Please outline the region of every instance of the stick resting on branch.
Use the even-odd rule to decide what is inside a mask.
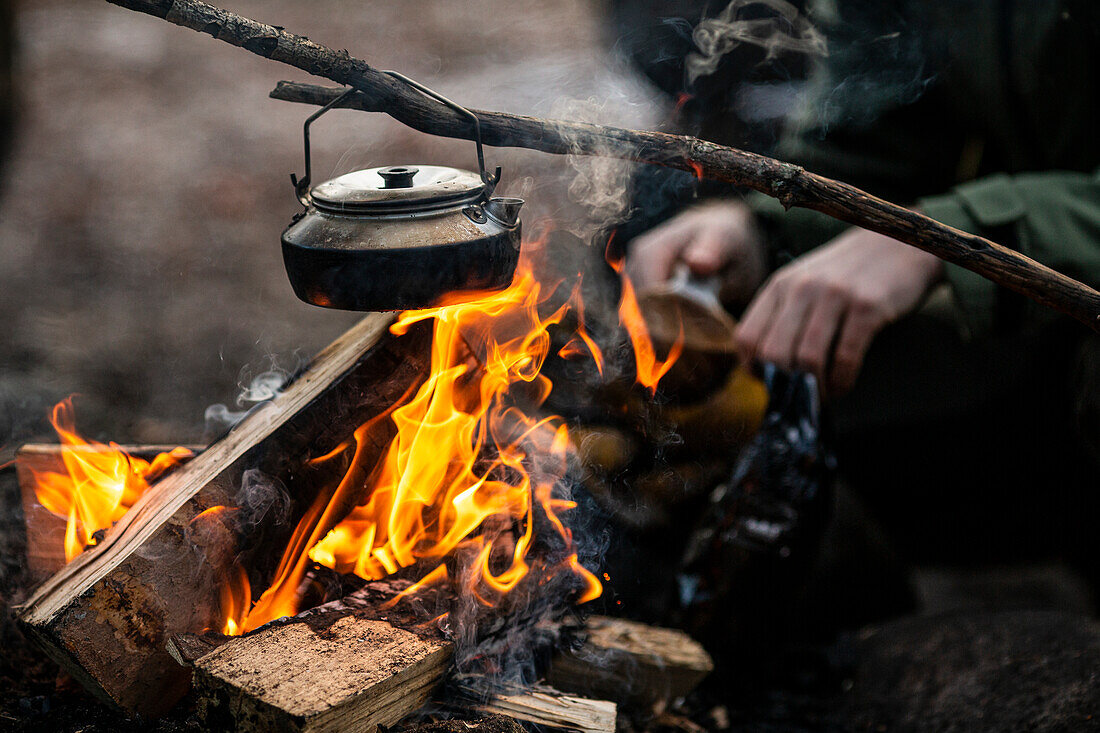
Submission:
[[[483,141],[488,145],[526,148],[551,153],[611,156],[693,172],[701,176],[750,188],[778,199],[786,207],[797,206],[815,210],[851,224],[892,237],[964,267],[1040,303],[1071,316],[1100,333],[1100,293],[1025,256],[986,239],[951,228],[915,212],[873,196],[851,186],[774,159],[690,137],[473,110],[480,120]],[[386,113],[410,127],[429,134],[469,139],[474,134],[469,120],[342,50],[338,52],[279,28],[254,21],[196,0],[107,0],[115,4],[166,19],[172,23],[210,34],[215,38],[358,90],[343,106]],[[284,82],[271,95],[279,99],[320,104],[328,102],[343,91]]]

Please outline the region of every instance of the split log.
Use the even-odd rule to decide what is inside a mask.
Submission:
[[[591,617],[586,624],[584,645],[579,649],[559,655],[552,663],[548,680],[557,689],[613,700],[634,713],[641,710],[660,712],[666,704],[691,692],[713,669],[713,661],[701,645],[685,633],[679,630],[655,627],[629,620],[606,617]]]
[[[375,731],[379,725],[390,726],[424,705],[447,670],[454,648],[447,642],[420,636],[383,621],[349,614],[319,628],[305,622],[270,624],[246,636],[234,638],[194,662],[194,693],[198,700],[199,714],[208,726],[240,731]]]
[[[389,408],[426,373],[430,329],[421,327],[398,339],[387,334],[392,315],[377,314],[367,317],[328,347],[272,400],[253,410],[242,422],[191,462],[156,483],[96,546],[85,552],[37,589],[17,613],[22,626],[60,664],[103,700],[142,714],[155,715],[169,709],[188,688],[189,672],[173,662],[164,645],[171,635],[221,627],[217,587],[222,569],[190,542],[189,523],[204,510],[220,505],[232,506],[246,470],[254,468],[287,484],[304,504],[313,497],[294,482],[309,457],[335,449],[359,425]],[[277,557],[287,536],[274,537],[268,554]]]
[[[60,444],[26,444],[17,451],[15,461],[23,511],[27,542],[27,569],[32,582],[40,582],[60,570],[66,563],[64,544],[67,520],[49,511],[38,500],[35,489],[34,473],[65,473]],[[175,446],[145,445],[126,445],[118,447],[130,456],[151,462],[158,454],[171,451]],[[69,450],[90,451],[95,449],[71,446]],[[194,453],[201,451],[202,446],[186,446]],[[180,458],[181,465],[192,458]]]
[[[1094,331],[1100,332],[1100,293],[1019,253],[981,237],[961,231],[842,183],[807,171],[801,167],[742,150],[684,136],[472,110],[479,120],[481,137],[489,145],[522,147],[545,152],[608,156],[665,166],[760,191],[779,200],[784,206],[808,208],[911,245],[966,268],[1049,307],[1076,318]],[[197,0],[107,0],[117,5],[152,15],[316,75],[354,88],[360,92],[344,105],[388,114],[412,128],[431,134],[468,139],[475,134],[469,119],[344,51],[340,53],[278,27],[263,24]],[[329,103],[345,91],[285,84],[272,92],[276,98],[314,103]]]
[[[504,715],[513,719],[555,730],[589,733],[615,733],[618,709],[614,702],[567,695],[545,685],[495,695],[486,702],[474,705],[473,709],[479,712]]]

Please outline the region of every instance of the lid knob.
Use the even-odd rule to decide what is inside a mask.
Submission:
[[[414,176],[419,172],[418,168],[411,166],[395,166],[379,170],[378,173],[384,180],[383,189],[407,188],[412,187]]]

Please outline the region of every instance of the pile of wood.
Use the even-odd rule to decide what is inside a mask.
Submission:
[[[200,713],[211,727],[244,730],[371,730],[396,723],[431,700],[450,668],[453,646],[437,632],[385,609],[395,586],[371,584],[348,596],[234,638],[213,633],[221,619],[217,588],[234,553],[213,553],[199,545],[190,527],[196,516],[214,506],[231,505],[246,469],[258,468],[281,481],[307,506],[311,498],[306,459],[330,451],[359,425],[389,408],[426,374],[429,331],[417,328],[399,339],[389,334],[390,315],[372,315],[337,339],[272,400],[252,412],[227,435],[157,482],[102,539],[39,586],[17,613],[21,624],[64,669],[107,703],[151,717],[169,710],[192,685]],[[557,659],[551,679],[560,688],[504,689],[447,687],[446,699],[433,702],[464,714],[498,713],[514,719],[566,730],[613,731],[618,703],[658,710],[670,700],[689,691],[711,668],[705,652],[683,634],[609,619],[593,619],[584,646]],[[58,447],[26,446],[17,459],[37,573],[59,563],[64,524],[41,510],[34,497],[32,471],[56,467]],[[151,448],[134,446],[131,453],[139,456]]]

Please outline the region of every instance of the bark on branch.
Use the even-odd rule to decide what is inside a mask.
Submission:
[[[688,171],[704,177],[754,189],[779,200],[786,208],[796,206],[814,210],[919,248],[975,272],[996,283],[1079,320],[1094,331],[1100,332],[1100,293],[1021,254],[976,235],[965,233],[848,185],[771,158],[685,136],[473,110],[480,120],[483,142],[496,147],[519,147],[550,153],[610,156]],[[416,130],[440,136],[470,139],[473,133],[469,120],[344,51],[335,51],[279,28],[256,22],[197,0],[107,0],[115,4],[159,17],[360,91],[342,106],[386,113]],[[316,104],[329,102],[344,90],[283,82],[271,94],[278,99]]]

